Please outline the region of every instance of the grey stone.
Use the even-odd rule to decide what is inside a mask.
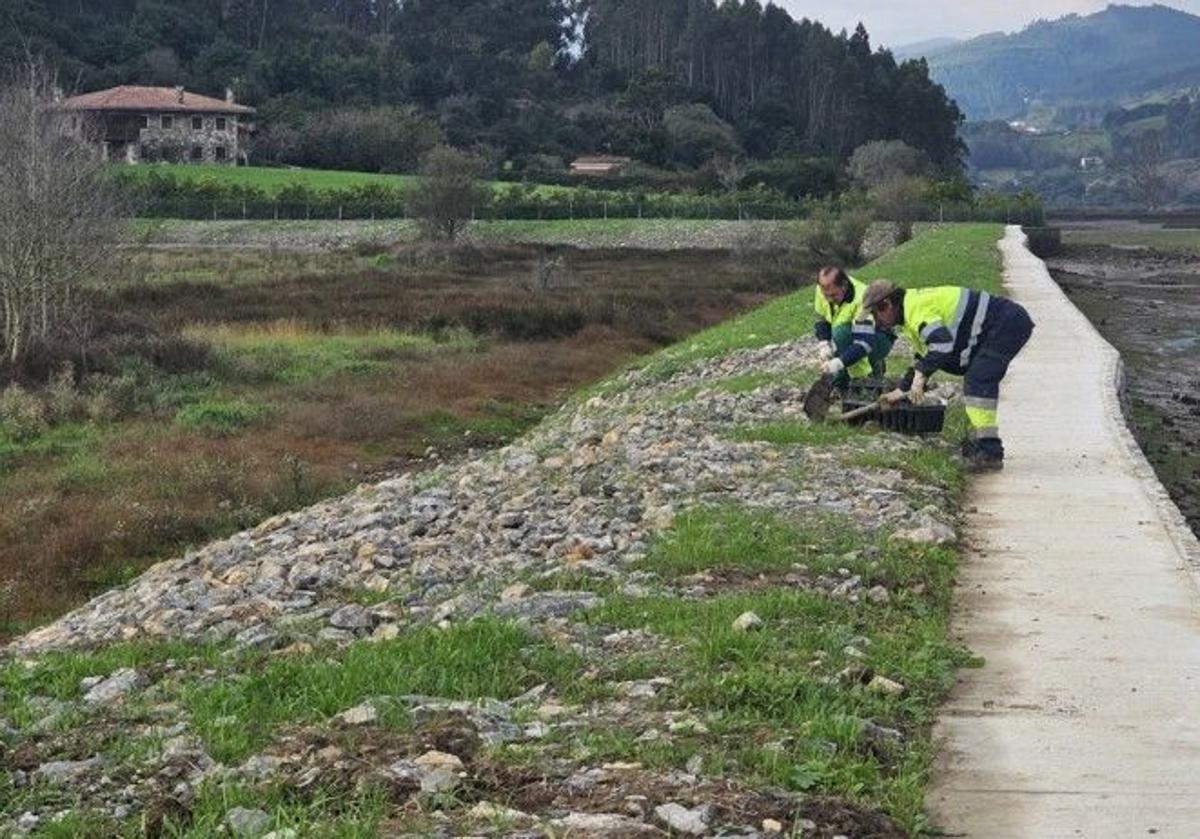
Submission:
[[[81,776],[98,771],[106,765],[105,759],[98,755],[91,758],[73,761],[67,760],[46,762],[33,771],[34,776],[50,783],[69,783],[78,780]]]
[[[134,690],[139,689],[147,684],[147,678],[135,669],[129,668],[121,668],[89,689],[84,696],[84,701],[94,705],[107,704]]]
[[[373,619],[369,611],[361,605],[355,604],[349,604],[340,608],[330,615],[329,624],[335,628],[349,630],[361,630],[370,628],[373,624]]]
[[[230,810],[225,814],[224,822],[231,835],[238,837],[261,837],[270,825],[270,814],[260,809],[237,807]]]
[[[890,541],[930,545],[940,545],[954,543],[957,538],[954,530],[945,524],[930,519],[924,524],[914,528],[896,531],[889,536]]]
[[[274,649],[283,646],[283,638],[266,624],[256,624],[239,631],[234,637],[234,643],[239,646],[252,647],[262,649]]]
[[[709,832],[709,826],[712,820],[713,811],[710,805],[688,808],[673,802],[657,806],[654,811],[656,818],[673,832],[696,836],[704,835]]]
[[[868,690],[877,693],[888,696],[901,696],[906,690],[904,685],[900,683],[880,675],[875,675],[868,685]]]
[[[254,755],[249,758],[238,768],[238,772],[248,778],[261,781],[270,779],[279,772],[283,762],[281,758],[269,755]]]
[[[746,611],[734,620],[732,626],[734,630],[741,632],[749,632],[761,630],[764,626],[763,620],[755,613],[751,611]]]
[[[344,724],[354,726],[365,725],[377,721],[379,716],[378,711],[374,705],[368,701],[359,705],[349,709],[337,715],[336,719]]]
[[[649,824],[628,816],[610,813],[571,813],[566,816],[551,820],[551,826],[567,835],[585,837],[600,837],[600,839],[638,839],[642,837],[657,837],[662,836],[661,832]]]

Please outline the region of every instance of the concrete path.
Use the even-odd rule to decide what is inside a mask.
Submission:
[[[1001,241],[1008,292],[1030,310],[1037,329],[1002,385],[1000,424],[1009,457],[1004,471],[974,481],[967,523],[969,550],[959,581],[954,634],[987,662],[981,669],[966,669],[934,732],[941,750],[928,805],[934,823],[949,835],[977,837],[1200,837],[1200,591],[1193,576],[1200,560],[1200,547],[1155,477],[1123,422],[1117,394],[1121,372],[1120,358],[1054,284],[1043,263],[1025,249],[1023,234],[1014,226]]]

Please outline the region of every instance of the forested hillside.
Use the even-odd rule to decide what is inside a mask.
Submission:
[[[971,120],[1008,119],[1024,116],[1032,107],[1056,108],[1090,102],[1111,107],[1151,96],[1172,96],[1200,86],[1200,18],[1162,5],[1139,7],[1113,6],[1090,16],[1071,15],[1055,21],[1038,21],[1015,35],[989,34],[929,54],[930,73],[949,91]]]
[[[696,167],[716,157],[782,158],[844,157],[867,140],[896,138],[922,149],[941,167],[957,167],[959,112],[919,61],[898,64],[887,51],[873,51],[866,31],[837,35],[818,23],[795,20],[774,5],[700,0],[300,0],[123,0],[8,0],[0,12],[0,60],[9,65],[30,51],[54,62],[64,87],[79,92],[120,84],[178,84],[218,96],[231,85],[241,100],[260,108],[260,156],[326,167],[352,155],[356,167],[405,170],[414,160],[369,154],[401,133],[412,154],[441,140],[483,151],[497,164],[549,166],[582,152],[612,152],[666,168]]]

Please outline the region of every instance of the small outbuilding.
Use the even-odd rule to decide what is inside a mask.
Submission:
[[[570,174],[580,176],[609,176],[621,174],[633,159],[627,157],[600,155],[580,156],[573,161],[570,166]]]

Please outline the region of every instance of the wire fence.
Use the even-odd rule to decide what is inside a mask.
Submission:
[[[592,202],[503,201],[475,208],[469,216],[475,220],[690,219],[699,220],[803,220],[811,214],[811,204],[796,202],[745,202],[705,201],[694,199],[677,201],[640,201],[636,199]],[[203,220],[371,220],[412,218],[403,202],[377,201],[299,202],[263,200],[200,200],[193,198],[163,198],[143,203],[136,212],[140,217]],[[915,208],[908,216],[915,221],[967,222],[984,221],[1028,225],[1041,225],[1045,215],[1040,205],[981,206],[967,202]]]

